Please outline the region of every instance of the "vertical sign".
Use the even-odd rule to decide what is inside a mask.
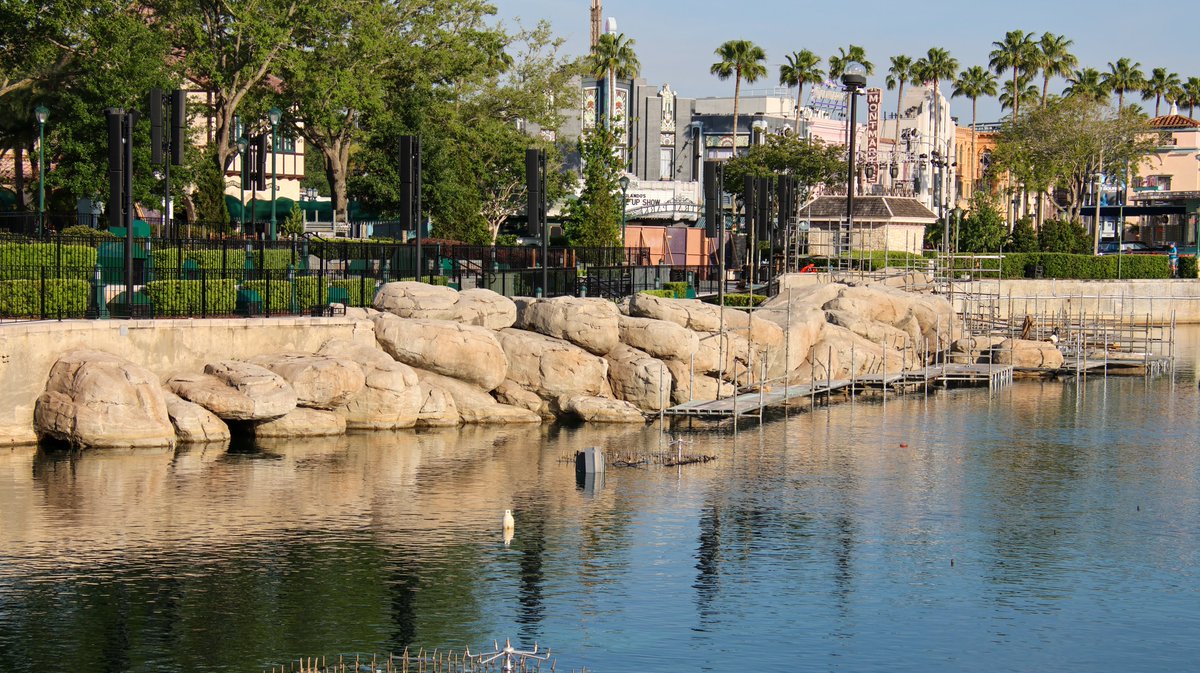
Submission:
[[[867,182],[872,184],[879,183],[879,157],[878,150],[880,131],[880,111],[882,99],[882,90],[877,88],[867,89],[867,145],[865,162],[867,170]]]

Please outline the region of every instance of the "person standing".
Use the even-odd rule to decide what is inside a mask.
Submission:
[[[1174,242],[1170,243],[1168,255],[1169,259],[1170,273],[1172,278],[1176,278],[1178,275],[1178,251]]]

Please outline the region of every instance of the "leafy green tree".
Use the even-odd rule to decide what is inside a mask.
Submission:
[[[1150,77],[1145,80],[1142,90],[1143,100],[1155,99],[1154,117],[1159,116],[1161,102],[1164,97],[1172,98],[1175,91],[1181,87],[1181,82],[1178,74],[1169,72],[1166,68],[1153,68]]]
[[[1104,83],[1102,74],[1094,68],[1085,68],[1080,70],[1076,70],[1067,77],[1068,86],[1063,91],[1064,97],[1080,97],[1098,102],[1106,102],[1111,92]]]
[[[989,65],[999,76],[1011,71],[1012,75],[1011,84],[1007,89],[1011,91],[1024,91],[1028,77],[1038,69],[1040,50],[1032,35],[1020,30],[1006,32],[1005,38],[1001,41],[992,42],[994,48],[989,55]],[[1018,117],[1020,105],[1023,101],[1018,98],[1013,98],[1013,118]],[[1022,84],[1018,84],[1022,80],[1027,80]]]
[[[972,135],[971,155],[970,166],[975,167],[979,166],[976,152],[977,146],[977,134],[976,130],[977,118],[977,102],[980,97],[987,96],[995,96],[997,91],[997,83],[994,74],[980,66],[973,66],[961,72],[955,81],[952,97],[967,96],[972,102],[972,121],[971,125]]]
[[[294,237],[299,236],[305,232],[305,222],[304,215],[299,203],[294,203],[292,209],[282,223],[279,230],[282,235]]]
[[[1043,222],[1037,233],[1040,251],[1055,253],[1088,254],[1093,252],[1090,237],[1081,222],[1054,219]]]
[[[617,153],[618,139],[613,130],[602,125],[598,125],[584,133],[578,142],[578,151],[583,162],[583,184],[580,196],[568,203],[564,232],[571,245],[587,247],[607,247],[620,245],[622,212],[619,181],[621,165]]]
[[[805,49],[785,56],[786,62],[780,66],[779,82],[781,86],[797,87],[796,110],[796,117],[794,123],[794,132],[799,134],[800,122],[800,110],[803,100],[803,90],[806,84],[812,84],[823,80],[824,74],[820,67],[821,59],[812,51]]]
[[[640,73],[640,63],[633,48],[635,41],[622,34],[603,33],[596,46],[587,58],[587,68],[594,77],[605,80],[606,109],[604,116],[608,125],[620,120],[615,120],[616,78],[627,79],[635,77]]]
[[[1103,168],[1130,166],[1133,172],[1154,151],[1155,139],[1144,117],[1127,108],[1113,114],[1104,104],[1079,97],[1051,100],[1044,106],[1033,109],[1025,117],[1007,122],[1001,132],[992,155],[994,167],[1012,172],[1016,179],[1038,193],[1047,193],[1052,189],[1065,196],[1065,204],[1051,200],[1061,217],[1074,222],[1079,221],[1085,192],[1094,182],[1095,174]]]
[[[1067,77],[1078,64],[1078,59],[1069,51],[1074,42],[1063,35],[1056,35],[1049,32],[1045,32],[1038,43],[1038,65],[1043,77],[1043,85],[1041,95],[1041,104],[1045,104],[1048,98],[1049,82],[1055,76]]]
[[[1034,228],[1030,218],[1020,218],[1014,225],[1010,237],[1010,241],[1008,246],[1008,250],[1015,253],[1031,253],[1040,251],[1040,246],[1037,232]]]
[[[735,80],[733,115],[733,154],[738,155],[737,147],[740,89],[742,81],[753,83],[767,74],[766,66],[762,63],[767,58],[762,48],[747,40],[731,40],[722,44],[714,53],[721,59],[710,67],[710,72],[723,82],[733,76]]]
[[[904,90],[906,84],[914,81],[913,60],[905,55],[898,55],[890,58],[890,66],[885,80],[885,84],[888,90],[898,89],[896,115],[898,120],[902,113],[902,106]],[[894,147],[899,147],[900,124],[897,122],[893,139]]]
[[[1120,58],[1115,63],[1111,62],[1108,64],[1109,72],[1105,73],[1102,82],[1109,90],[1118,93],[1118,109],[1124,109],[1124,96],[1127,91],[1141,91],[1145,83],[1145,78],[1139,62],[1133,62],[1127,58]]]
[[[1195,108],[1200,105],[1200,77],[1189,77],[1181,86],[1181,94],[1178,101],[1179,105],[1187,107],[1189,111],[1188,116],[1193,119],[1195,118]]]
[[[197,162],[194,171],[194,189],[191,196],[192,206],[191,220],[222,228],[229,223],[229,215],[225,198],[225,172],[218,168],[214,148],[206,148]]]
[[[846,182],[847,165],[844,147],[825,143],[819,139],[802,138],[790,135],[769,135],[764,144],[752,146],[746,155],[729,159],[724,165],[726,191],[741,197],[743,193],[745,176],[767,177],[779,174],[794,176],[805,193],[819,185],[840,185]]]
[[[978,191],[972,196],[970,209],[959,224],[957,240],[959,252],[998,252],[1006,242],[1008,235],[1007,225],[994,197],[987,192]]]

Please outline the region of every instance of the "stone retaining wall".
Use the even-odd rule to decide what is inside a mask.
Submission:
[[[34,403],[43,390],[51,367],[63,353],[76,348],[88,348],[112,353],[150,370],[161,378],[186,370],[200,371],[206,362],[224,359],[245,359],[260,355],[291,351],[315,353],[328,341],[337,338],[350,339],[375,347],[374,329],[370,322],[339,318],[287,318],[126,321],[120,320],[11,323],[0,325],[0,446],[36,442],[33,426]]]
[[[1001,318],[1007,317],[1010,310],[1019,318],[1027,314],[1052,315],[1062,313],[1113,316],[1135,316],[1138,321],[1146,320],[1147,315],[1153,323],[1170,324],[1173,314],[1177,324],[1200,324],[1200,280],[1127,280],[1117,281],[1008,279],[999,281],[982,281],[956,284],[956,288],[976,292],[999,293],[1001,300]]]

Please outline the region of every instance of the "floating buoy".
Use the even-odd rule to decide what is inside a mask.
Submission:
[[[509,545],[514,536],[515,528],[515,521],[511,511],[512,510],[506,509],[503,516],[502,523],[502,529],[503,539],[505,546]]]
[[[899,444],[900,449],[901,448],[908,448],[908,444],[903,442]]]

